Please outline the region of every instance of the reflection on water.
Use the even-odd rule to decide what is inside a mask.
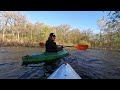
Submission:
[[[65,61],[69,63],[80,76],[84,79],[120,79],[120,52],[114,51],[95,50],[89,50],[81,51],[70,48],[64,48],[68,50],[70,50],[69,51],[71,55],[67,57],[65,57]],[[0,50],[0,78],[19,78],[23,79],[28,78],[42,78],[44,75],[44,68],[38,65],[37,67],[21,67],[21,62],[22,62],[21,58],[22,56],[31,54],[35,53],[39,53],[44,52],[44,48],[37,48],[19,47],[1,47]],[[20,76],[23,75],[25,76]]]

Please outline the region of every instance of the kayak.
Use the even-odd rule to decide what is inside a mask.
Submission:
[[[69,55],[68,51],[64,50],[62,50],[58,52],[46,52],[40,53],[29,55],[24,56],[22,57],[23,65],[28,64],[34,64],[42,62],[48,62],[57,60],[62,58],[68,55]]]
[[[82,79],[74,70],[67,62],[66,64],[62,64],[59,68],[50,75],[47,79]]]

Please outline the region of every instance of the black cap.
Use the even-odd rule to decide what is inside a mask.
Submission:
[[[54,33],[50,33],[50,36],[55,36],[55,34]]]

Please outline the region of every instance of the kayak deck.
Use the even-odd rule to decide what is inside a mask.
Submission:
[[[66,64],[62,64],[57,70],[50,75],[47,79],[82,79],[73,69],[67,62]]]

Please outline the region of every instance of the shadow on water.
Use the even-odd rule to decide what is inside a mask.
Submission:
[[[70,48],[64,48],[68,50],[70,50],[69,51],[71,55],[68,56],[64,58],[65,61],[69,63],[78,74],[84,79],[120,79],[120,52],[113,51],[97,50],[88,50],[80,51]],[[21,67],[22,60],[21,59],[22,56],[31,54],[35,53],[39,53],[44,51],[44,49],[42,48],[32,48],[22,47],[18,48],[14,47],[2,47],[0,51],[0,79],[7,79],[11,78],[16,79],[45,79],[45,74],[46,70],[50,69],[50,63],[49,65],[44,63],[36,64],[35,66],[33,65],[29,65],[26,67]],[[54,68],[55,69],[54,70],[59,67],[54,67],[55,65],[56,64],[52,64]],[[51,74],[53,72],[52,70]]]

